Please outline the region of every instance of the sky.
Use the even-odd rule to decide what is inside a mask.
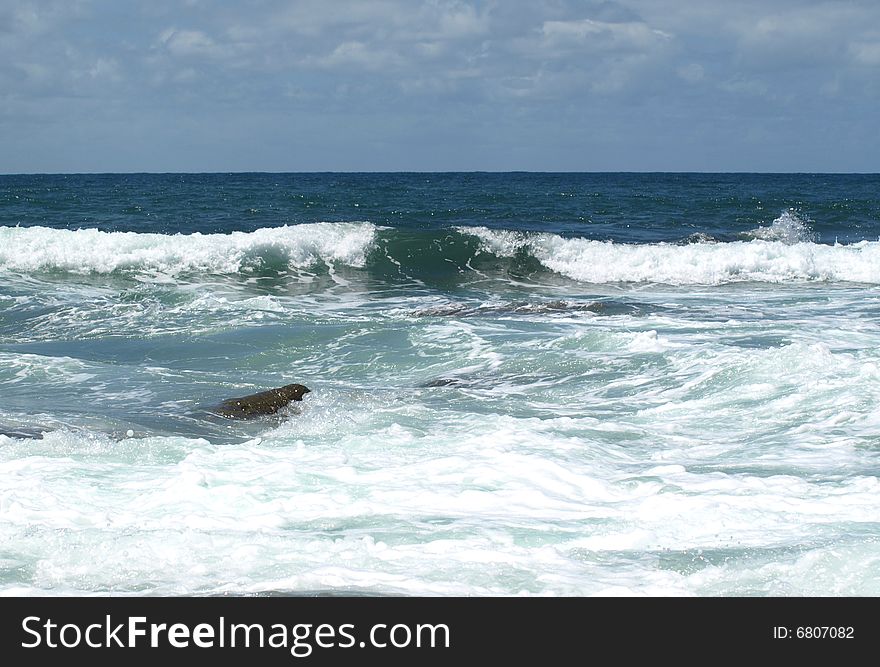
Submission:
[[[380,171],[683,171],[880,172],[880,0],[626,0],[599,2],[576,0],[153,0],[133,3],[114,0],[0,0],[0,173],[71,172]]]

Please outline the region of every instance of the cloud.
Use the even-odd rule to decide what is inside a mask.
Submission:
[[[389,50],[379,49],[358,41],[349,41],[338,45],[331,53],[325,56],[312,57],[305,59],[305,64],[328,68],[345,68],[352,67],[378,71],[386,71],[404,66],[405,60],[395,52]]]
[[[660,30],[650,28],[645,23],[632,21],[621,23],[612,23],[590,19],[582,19],[574,21],[545,21],[540,29],[541,34],[547,44],[580,47],[587,46],[593,48],[615,50],[640,50],[649,49],[661,41],[671,39],[671,35]]]
[[[15,67],[23,73],[27,80],[39,84],[49,82],[52,77],[52,70],[44,64],[29,62],[16,63]]]
[[[759,97],[767,95],[770,92],[767,84],[761,81],[739,78],[723,81],[718,84],[719,89],[727,93],[740,94]]]
[[[119,63],[113,58],[98,58],[88,70],[88,75],[94,79],[107,79],[118,82],[121,78]]]
[[[505,76],[501,85],[523,102],[531,97],[537,100],[575,100],[585,103],[592,96],[627,95],[639,91],[650,93],[660,80],[670,75],[674,68],[670,59],[675,45],[674,35],[650,25],[632,13],[611,12],[615,7],[606,3],[592,10],[604,16],[625,16],[626,20],[614,21],[591,18],[557,18],[543,21],[522,35],[512,39],[505,48],[519,63],[517,76]]]
[[[377,29],[390,30],[404,25],[412,14],[415,3],[390,0],[375,0],[368,2],[360,0],[302,0],[296,3],[282,2],[269,4],[267,12],[257,19],[268,19],[273,30],[307,36],[321,36],[330,37],[344,35],[375,33]]]
[[[880,65],[880,40],[876,41],[866,41],[854,42],[849,45],[849,52],[856,62],[862,65],[873,66]]]
[[[122,4],[109,0],[0,0],[0,102],[4,144],[23,127],[52,122],[60,128],[92,128],[94,140],[114,124],[94,122],[97,116],[116,118],[121,128],[136,121],[167,138],[183,117],[201,119],[186,131],[204,134],[237,131],[259,144],[258,137],[296,136],[296,128],[351,127],[348,140],[355,151],[358,133],[416,142],[432,154],[429,137],[437,137],[447,155],[472,155],[477,144],[500,153],[516,143],[525,156],[531,144],[564,148],[577,141],[619,143],[617,154],[639,157],[637,135],[643,128],[653,145],[667,135],[671,145],[687,145],[693,127],[711,133],[714,119],[725,118],[725,138],[760,131],[830,137],[815,129],[847,112],[847,136],[837,138],[842,147],[849,140],[864,155],[870,145],[846,137],[874,137],[877,130],[858,110],[874,109],[880,101],[880,4],[874,0],[619,0],[261,0],[255,3],[163,0]],[[410,155],[406,141],[387,154]],[[463,136],[462,125],[473,132],[459,145],[446,145]],[[792,118],[783,128],[769,119]]]
[[[484,35],[489,32],[491,23],[488,8],[481,11],[474,6],[463,2],[455,1],[451,2],[429,2],[424,4],[406,20],[403,30],[397,34],[399,39],[420,40],[426,39],[448,41]]]
[[[155,86],[200,81],[206,96],[259,90],[280,101],[290,85],[309,94],[300,97],[317,101],[342,89],[357,90],[358,77],[369,74],[374,90],[384,89],[384,101],[424,95],[471,95],[473,103],[493,104],[509,93],[520,99],[580,100],[586,95],[657,93],[683,85],[715,86],[725,92],[794,87],[797,80],[766,81],[769,72],[809,66],[818,70],[852,66],[852,70],[823,75],[822,82],[839,79],[842,93],[877,62],[880,39],[875,32],[880,16],[876,2],[837,3],[782,0],[773,3],[757,2],[639,0],[593,2],[582,0],[336,0],[266,1],[246,7],[197,1],[185,5],[161,0],[145,5],[126,23],[114,23],[108,0],[90,2],[7,3],[5,12],[12,34],[0,51],[7,65],[0,64],[0,79],[31,70],[30,81],[38,80],[36,67],[92,72],[93,79],[153,81]],[[76,53],[62,55],[67,45]]]
[[[180,30],[176,28],[167,28],[161,32],[157,41],[173,55],[179,57],[216,58],[223,57],[227,52],[210,37],[200,30]]]
[[[703,80],[705,76],[705,70],[703,66],[698,63],[689,63],[689,64],[681,66],[676,70],[679,77],[683,80],[689,83],[694,84]]]

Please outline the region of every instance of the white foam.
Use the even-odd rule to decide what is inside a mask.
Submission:
[[[840,281],[880,284],[880,242],[863,241],[852,245],[825,245],[807,242],[755,240],[726,243],[680,245],[663,243],[638,245],[564,237],[546,233],[527,234],[481,227],[461,227],[459,231],[480,238],[482,251],[509,258],[522,249],[527,251],[549,269],[578,281],[592,283],[642,282],[676,285],[714,285],[732,282]]]
[[[752,238],[770,241],[778,241],[788,244],[816,241],[815,234],[810,227],[810,220],[793,209],[786,210],[767,227],[762,226],[750,231],[745,235]]]
[[[198,594],[324,591],[424,595],[877,595],[880,570],[875,530],[880,501],[876,454],[880,423],[880,339],[874,318],[879,288],[828,286],[683,290],[647,287],[638,291],[644,303],[670,305],[640,316],[413,319],[413,301],[401,295],[363,309],[360,295],[307,296],[217,288],[208,280],[168,306],[135,300],[116,313],[109,297],[94,301],[103,318],[87,325],[120,332],[183,331],[290,316],[326,333],[262,368],[293,371],[315,388],[291,419],[258,432],[245,428],[238,442],[155,435],[133,420],[113,419],[113,427],[54,427],[39,440],[0,437],[0,594]],[[141,414],[143,378],[158,394],[146,402],[156,417],[195,405],[205,383],[252,381],[255,370],[235,357],[224,362],[148,358],[128,365],[91,360],[100,347],[83,346],[88,359],[48,356],[55,347],[42,347],[43,354],[0,353],[0,377],[14,400],[31,391],[102,395]],[[0,411],[0,425],[33,429],[51,418]],[[490,239],[504,252],[515,252],[529,237],[506,233]],[[40,318],[34,328],[74,341],[69,331]],[[422,380],[453,377],[472,383],[420,389]],[[795,249],[802,246],[756,241],[726,246]],[[488,296],[464,305],[489,308],[511,301]],[[90,322],[72,307],[63,316]],[[615,246],[635,252],[659,247]],[[126,315],[145,302],[143,315]]]
[[[305,268],[313,265],[338,263],[353,266],[363,266],[377,230],[376,226],[367,222],[305,224],[226,234],[166,234],[102,231],[93,229],[65,230],[40,227],[0,227],[0,270],[26,273],[53,270],[82,274],[94,273],[103,274],[124,270],[168,276],[188,272],[202,272],[229,274],[260,267],[264,261],[280,261],[289,268]]]
[[[868,537],[880,507],[877,481],[866,444],[876,440],[876,383],[858,382],[865,367],[878,364],[874,350],[838,351],[823,343],[803,342],[757,350],[713,342],[712,333],[700,334],[696,345],[681,345],[693,332],[678,333],[658,320],[647,331],[605,330],[618,356],[601,355],[609,366],[632,362],[622,380],[644,382],[635,394],[605,381],[586,382],[570,394],[549,393],[555,403],[572,405],[571,415],[523,412],[520,400],[465,402],[457,391],[418,394],[403,382],[390,393],[316,390],[300,415],[243,443],[222,445],[182,437],[114,438],[81,432],[53,431],[37,442],[0,438],[0,542],[10,546],[2,557],[27,563],[27,568],[0,572],[0,593],[130,593],[179,594],[327,590],[426,595],[727,595],[760,592],[876,594],[876,553]],[[482,368],[499,373],[522,372],[518,341],[499,342],[496,322],[420,327],[421,349],[433,356],[444,348],[463,365],[496,358]],[[863,568],[835,558],[842,548]],[[542,367],[554,362],[547,352],[539,360]],[[832,574],[846,566],[838,585]],[[556,355],[574,364],[568,351]],[[663,358],[646,359],[645,349]]]
[[[654,330],[648,330],[650,331],[638,332],[632,335],[628,344],[628,350],[635,352],[662,352],[669,348],[669,343]]]
[[[24,382],[61,383],[84,383],[96,377],[93,366],[86,362],[75,358],[58,356],[57,357],[32,354],[19,354],[0,352],[0,378],[6,383],[12,384]]]
[[[764,568],[792,561],[803,562],[802,570],[777,571],[794,593],[822,593],[812,580],[811,557],[833,558],[837,550],[821,548],[828,530],[872,524],[879,506],[877,478],[859,475],[835,484],[783,474],[765,476],[693,470],[691,464],[642,462],[630,467],[589,455],[598,443],[584,433],[573,442],[544,419],[468,413],[421,433],[407,427],[405,410],[365,411],[370,426],[341,424],[324,439],[297,440],[295,422],[255,440],[222,447],[180,438],[153,438],[154,454],[136,440],[102,444],[103,455],[85,435],[50,434],[41,455],[0,449],[0,540],[15,547],[4,557],[29,562],[28,578],[0,581],[0,593],[135,593],[180,594],[285,590],[355,590],[418,595],[675,595],[748,593]],[[875,578],[851,572],[845,589],[855,594],[875,594]],[[128,465],[110,456],[116,447],[142,453]],[[863,566],[876,555],[857,544],[851,546]],[[793,550],[791,556],[761,554],[777,546]]]

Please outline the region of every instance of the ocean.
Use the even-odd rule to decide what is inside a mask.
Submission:
[[[772,596],[878,596],[880,588],[880,176],[811,174],[574,174],[552,173],[270,174],[0,175],[0,595],[65,595]],[[212,411],[222,400],[300,382],[312,392],[275,415],[229,420]]]

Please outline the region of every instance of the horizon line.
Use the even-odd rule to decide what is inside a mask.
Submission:
[[[880,175],[879,171],[741,171],[635,170],[587,170],[581,171],[559,170],[488,170],[476,169],[472,170],[379,170],[372,171],[354,170],[298,170],[292,171],[246,170],[192,171],[46,171],[24,172],[0,172],[0,177],[9,176],[91,176],[114,175],[254,175],[258,174],[273,175],[288,175],[292,174],[309,175],[323,174],[330,175],[371,175],[444,174],[616,174],[649,175],[665,174],[678,175]]]

